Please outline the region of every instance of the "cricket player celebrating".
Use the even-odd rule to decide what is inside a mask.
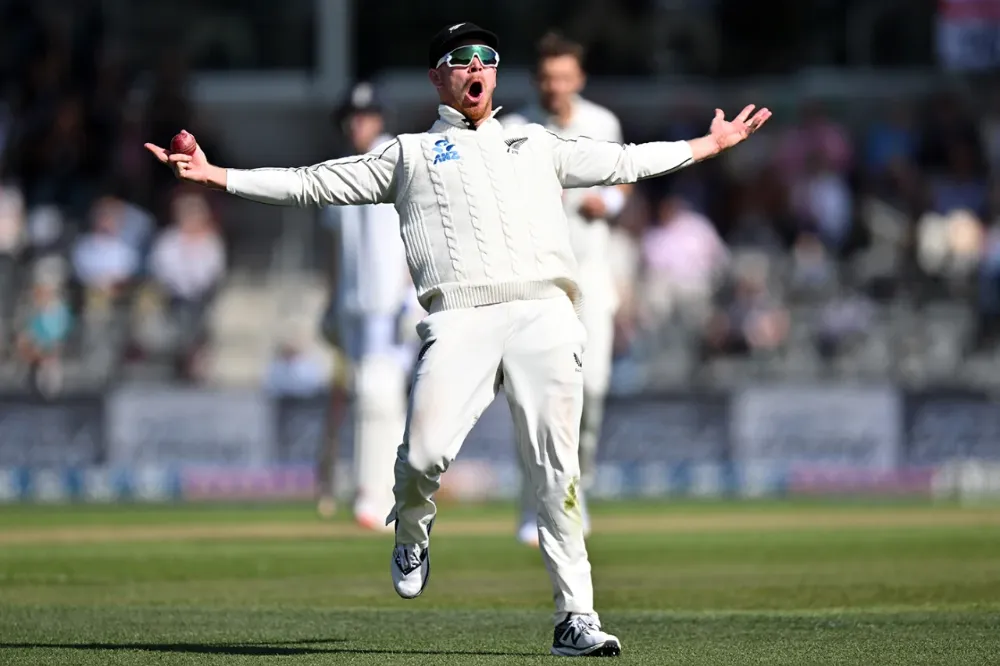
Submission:
[[[344,353],[353,366],[354,468],[356,483],[354,514],[357,524],[369,529],[384,529],[385,516],[395,507],[393,461],[405,427],[407,375],[416,351],[401,337],[400,322],[410,302],[412,288],[396,210],[391,204],[369,204],[352,207],[329,207],[323,210],[324,221],[337,237],[338,253],[337,271],[331,291],[331,304],[322,323],[327,339]],[[336,118],[356,155],[363,155],[393,139],[385,135],[382,109],[370,83],[359,83],[336,112]],[[320,511],[332,502],[332,497],[320,497]],[[325,446],[334,446],[336,433],[328,433]],[[332,456],[325,452],[319,458],[332,467]],[[339,425],[336,419],[329,419],[333,427]]]
[[[389,567],[397,594],[407,599],[419,596],[430,578],[429,536],[437,511],[432,498],[468,433],[503,383],[515,427],[520,456],[536,493],[541,553],[551,579],[556,610],[552,653],[565,656],[619,655],[622,646],[616,637],[604,632],[594,608],[591,573],[577,495],[580,479],[578,445],[583,396],[581,361],[587,338],[578,314],[582,304],[577,269],[562,201],[562,189],[630,183],[664,174],[708,158],[743,141],[769,118],[770,111],[748,106],[730,122],[717,110],[707,135],[687,141],[626,145],[583,138],[562,139],[536,124],[505,128],[495,118],[493,99],[500,56],[497,36],[469,22],[446,27],[431,39],[428,52],[429,78],[440,99],[439,118],[427,132],[402,135],[362,157],[334,160],[302,168],[228,169],[212,165],[200,149],[180,155],[148,143],[148,149],[181,178],[263,203],[300,206],[395,203],[411,277],[427,315],[417,326],[422,345],[415,366],[405,433],[395,462],[395,506],[386,523],[395,522],[395,545]]]
[[[608,258],[609,232],[608,219],[616,217],[625,204],[628,185],[567,189],[562,198],[569,227],[571,245],[578,264],[578,282],[583,298],[581,318],[587,333],[587,347],[583,362],[583,383],[584,391],[580,441],[581,487],[578,491],[585,535],[591,530],[583,494],[593,483],[596,453],[604,411],[604,401],[610,379],[614,337],[614,318],[619,304],[615,281]],[[506,126],[535,122],[561,138],[572,139],[580,137],[619,143],[623,140],[620,123],[612,112],[579,96],[586,81],[583,68],[584,48],[551,32],[540,41],[536,80],[539,96],[539,103],[500,120]],[[518,539],[527,544],[538,546],[537,513],[534,490],[525,478],[522,485],[521,514]]]

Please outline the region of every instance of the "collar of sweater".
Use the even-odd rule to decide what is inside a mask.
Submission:
[[[499,126],[499,122],[495,117],[502,107],[498,107],[493,110],[489,118],[478,128],[473,127],[468,119],[460,112],[452,107],[442,104],[438,106],[439,117],[439,121],[453,127],[464,129],[480,129],[495,125]]]

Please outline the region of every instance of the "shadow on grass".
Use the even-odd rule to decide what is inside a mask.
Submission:
[[[234,643],[36,643],[29,642],[17,643],[0,643],[0,650],[23,649],[49,649],[103,651],[140,651],[166,653],[205,654],[216,654],[236,656],[286,656],[328,654],[436,655],[517,657],[546,656],[538,653],[497,651],[493,650],[440,650],[398,649],[394,650],[374,648],[370,649],[341,647],[309,647],[345,643],[347,639],[317,639],[315,640],[275,641],[262,644]]]

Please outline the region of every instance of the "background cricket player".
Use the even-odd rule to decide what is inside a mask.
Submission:
[[[407,379],[416,348],[401,325],[409,308],[415,305],[410,297],[413,291],[399,230],[399,216],[391,204],[372,204],[349,207],[327,207],[323,212],[324,222],[335,234],[337,263],[331,291],[331,301],[322,326],[327,339],[342,351],[352,365],[355,500],[353,510],[356,523],[370,529],[384,529],[385,516],[393,509],[394,462],[405,425]],[[353,155],[363,155],[393,138],[384,134],[383,109],[370,83],[357,84],[335,113],[335,119],[349,142]],[[324,442],[327,447],[336,445],[336,432],[329,432]],[[324,451],[319,460],[329,466],[334,456]],[[333,502],[332,497],[320,497],[320,511]],[[339,419],[328,419],[329,428],[339,428]],[[342,411],[337,404],[332,409]]]
[[[585,501],[585,492],[593,483],[596,453],[604,411],[604,402],[610,379],[614,337],[614,319],[620,301],[608,256],[610,230],[608,220],[616,217],[625,204],[629,185],[568,189],[562,197],[569,226],[571,244],[579,266],[578,282],[583,296],[581,318],[587,333],[587,348],[583,360],[584,398],[580,438],[581,487],[579,491],[585,534],[589,533],[590,523]],[[585,82],[583,47],[555,33],[549,33],[539,41],[536,77],[538,102],[519,112],[500,118],[505,125],[536,123],[563,138],[587,137],[597,140],[621,143],[622,135],[619,120],[611,111],[581,97]],[[537,511],[533,490],[529,483],[523,482],[518,537],[523,543],[538,546]]]
[[[172,153],[149,143],[146,147],[181,178],[264,203],[288,206],[395,203],[409,267],[422,306],[430,313],[417,326],[422,343],[414,373],[405,434],[395,462],[395,508],[386,521],[395,523],[395,543],[389,568],[397,594],[407,599],[419,596],[430,578],[429,536],[437,513],[433,498],[442,477],[482,412],[491,404],[502,381],[516,428],[519,453],[538,496],[540,549],[550,577],[556,610],[552,653],[564,656],[619,655],[620,640],[603,631],[594,607],[592,579],[577,495],[579,483],[579,428],[583,399],[583,379],[579,361],[587,339],[577,311],[581,302],[578,275],[562,201],[562,189],[628,183],[665,174],[713,156],[743,141],[770,117],[770,111],[748,106],[731,122],[718,109],[707,134],[694,140],[633,145],[559,137],[534,124],[505,129],[495,118],[493,99],[499,62],[497,36],[468,22],[446,27],[432,38],[428,51],[429,78],[440,98],[439,118],[427,132],[402,136],[362,157],[334,160],[303,168],[228,169],[212,165],[198,147],[193,155]]]

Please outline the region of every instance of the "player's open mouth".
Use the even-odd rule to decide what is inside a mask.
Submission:
[[[484,92],[484,85],[480,82],[476,81],[471,84],[466,96],[469,101],[475,104],[481,100]]]

